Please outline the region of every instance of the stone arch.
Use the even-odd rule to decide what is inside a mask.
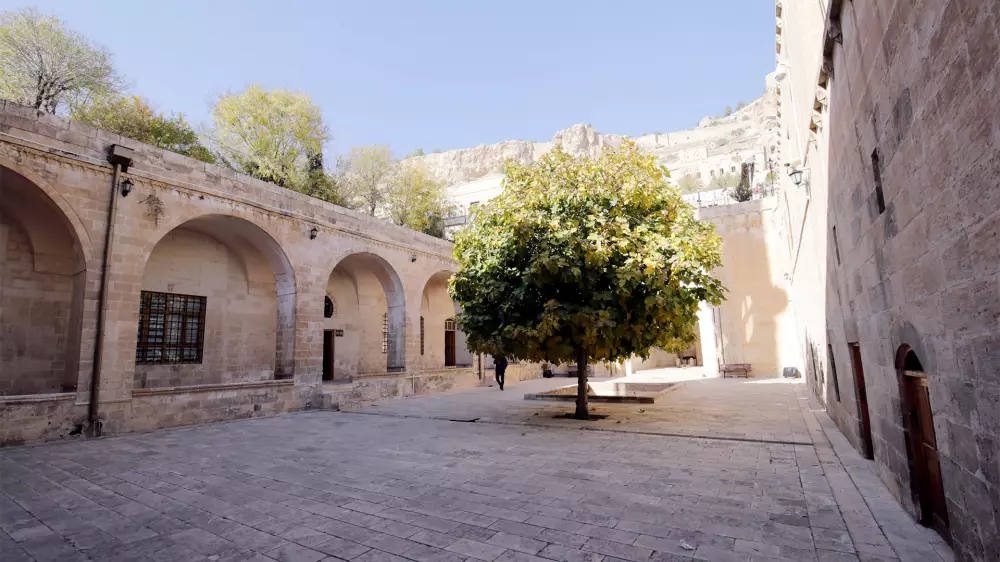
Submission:
[[[336,343],[336,356],[333,360],[335,379],[363,374],[374,374],[405,371],[405,295],[401,279],[393,266],[383,257],[371,251],[356,251],[343,256],[332,269],[327,281],[326,293],[337,303],[337,317],[325,321],[324,328],[342,333]],[[387,325],[386,346],[382,346],[384,318]]]
[[[58,209],[58,216],[61,223],[72,232],[75,242],[79,244],[79,250],[83,262],[88,265],[95,264],[94,245],[91,239],[89,231],[85,228],[82,220],[75,210],[51,184],[39,175],[16,164],[4,156],[0,156],[0,188],[9,187],[9,182],[17,181],[18,176],[28,182],[44,194],[48,203]]]
[[[422,369],[432,370],[455,366],[471,366],[473,358],[466,346],[466,339],[464,333],[448,325],[449,320],[453,321],[460,308],[450,297],[447,290],[447,284],[454,271],[439,270],[428,277],[423,286],[421,294],[420,314],[424,321],[424,353],[421,357]],[[455,332],[449,335],[448,331]]]
[[[294,363],[296,283],[292,266],[282,247],[263,227],[245,218],[219,214],[206,214],[177,221],[164,230],[162,235],[149,243],[140,272],[143,291],[181,295],[204,298],[204,354],[198,366],[155,363],[148,362],[158,354],[143,356],[141,346],[137,347],[135,381],[136,387],[177,386],[226,382],[241,382],[291,377]],[[140,308],[138,334],[139,344],[150,335],[147,318]]]
[[[5,160],[0,160],[0,394],[14,395],[71,392],[76,390],[81,367],[87,274],[90,252],[89,239],[78,218],[51,187],[36,176],[7,167]]]

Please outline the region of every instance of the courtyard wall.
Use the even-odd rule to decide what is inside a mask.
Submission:
[[[112,250],[99,391],[100,420],[105,434],[264,415],[322,406],[323,329],[342,329],[333,376],[335,382],[358,374],[389,375],[388,365],[398,365],[399,377],[421,375],[418,325],[424,288],[433,276],[456,270],[450,243],[204,163],[10,103],[0,102],[0,254],[4,258],[0,285],[0,442],[9,444],[71,436],[91,431],[87,416],[97,337],[97,309],[113,169],[106,154],[115,143],[135,150],[134,162],[125,175],[134,183],[132,194],[119,197]],[[203,360],[165,365],[136,362],[141,291],[206,297]],[[466,381],[466,373],[440,366],[434,387],[447,388],[449,375]],[[324,318],[325,296],[338,300],[338,315]],[[388,314],[388,349],[383,349],[383,314]],[[434,314],[454,316],[454,304],[448,309]]]
[[[831,2],[818,11],[809,3],[779,2],[779,63],[789,70],[782,97],[782,125],[786,132],[783,159],[809,168],[805,187],[783,181],[796,237],[792,289],[807,380],[854,446],[873,457],[875,471],[912,516],[938,529],[951,540],[958,560],[1000,560],[1000,219],[1000,19],[1000,4],[987,0],[918,0],[892,3]],[[928,518],[928,482],[911,440],[916,431],[935,446],[946,509],[947,529]],[[932,418],[925,430],[910,423],[921,415],[904,390],[916,371],[926,381]],[[872,451],[866,451],[865,411],[870,420]]]

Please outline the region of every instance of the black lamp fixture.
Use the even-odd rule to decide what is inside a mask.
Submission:
[[[314,226],[310,231],[309,236],[310,240],[313,240],[317,238],[318,234],[318,229]]]
[[[803,182],[804,169],[798,168],[794,168],[789,171],[788,175],[796,186],[801,186]]]
[[[130,179],[126,177],[120,183],[120,189],[122,197],[127,197],[131,192],[134,184]]]
[[[413,254],[412,256],[411,254],[411,262],[416,262],[417,260],[417,255]]]

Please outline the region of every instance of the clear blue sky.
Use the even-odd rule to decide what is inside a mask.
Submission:
[[[694,126],[700,118],[762,94],[765,74],[774,69],[774,9],[772,0],[398,0],[308,1],[206,0],[37,0],[34,4],[111,49],[120,71],[132,81],[134,92],[147,98],[157,110],[183,112],[194,124],[207,121],[210,99],[228,90],[238,90],[253,82],[307,92],[320,105],[334,138],[327,152],[341,153],[358,144],[388,144],[400,156],[416,147],[450,149],[511,139],[548,140],[556,130],[587,121],[603,132],[635,135],[647,131],[670,131]],[[5,9],[27,5],[13,0],[0,0]]]

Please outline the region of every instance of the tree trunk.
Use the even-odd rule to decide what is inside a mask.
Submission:
[[[589,420],[588,399],[587,366],[587,362],[588,358],[585,350],[581,347],[577,349],[578,390],[575,415],[574,413],[574,418],[580,420]]]

